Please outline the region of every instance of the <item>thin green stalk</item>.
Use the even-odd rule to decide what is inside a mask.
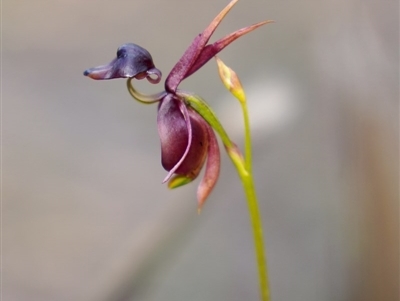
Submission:
[[[246,98],[244,97],[243,101],[240,101],[241,106],[243,114],[244,123],[245,131],[245,166],[248,172],[248,173],[252,174],[252,145],[251,141],[250,124],[248,110]]]
[[[131,96],[139,102],[145,104],[152,104],[158,102],[164,97],[168,94],[164,91],[151,95],[146,95],[139,92],[133,87],[132,82],[133,78],[129,78],[127,81],[127,89]]]
[[[214,129],[220,136],[224,144],[225,148],[237,171],[242,183],[245,193],[249,211],[254,241],[257,263],[261,297],[261,301],[270,301],[270,295],[268,275],[267,264],[264,248],[261,217],[258,205],[254,182],[252,172],[252,152],[250,126],[248,110],[244,92],[240,98],[240,101],[243,113],[245,132],[245,158],[243,158],[239,150],[236,146],[230,139],[213,111],[207,104],[207,103],[198,96],[184,91],[179,91],[178,95],[182,96],[188,104],[198,112]]]
[[[264,251],[264,246],[261,216],[259,209],[252,173],[243,173],[241,168],[239,168],[236,166],[244,163],[236,162],[239,164],[235,164],[239,175],[242,182],[245,193],[250,216],[250,219],[252,228],[256,254],[260,288],[261,300],[264,301],[270,301],[270,295],[268,273],[266,257]],[[246,161],[250,162],[251,165],[251,161]]]
[[[268,275],[267,264],[264,248],[261,217],[258,205],[252,171],[252,148],[250,126],[249,116],[246,98],[245,94],[239,79],[235,72],[227,66],[216,56],[216,60],[218,67],[218,71],[222,81],[226,88],[238,99],[241,106],[244,120],[245,148],[245,155],[244,160],[237,155],[238,150],[230,150],[227,148],[229,155],[234,163],[243,185],[245,193],[250,216],[253,234],[258,268],[261,297],[261,301],[270,301],[270,295]]]
[[[254,182],[252,172],[252,152],[250,126],[248,110],[245,96],[243,91],[235,95],[239,99],[243,114],[245,131],[245,155],[244,159],[236,145],[232,142],[210,106],[201,98],[197,95],[180,90],[176,93],[189,105],[201,115],[212,127],[219,135],[231,160],[236,168],[244,189],[250,216],[257,262],[260,289],[261,301],[271,301],[270,295],[268,274],[266,257],[264,251],[264,246],[262,228],[261,216],[258,205]],[[164,95],[161,93],[150,96],[143,95],[136,91],[128,79],[128,88],[131,95],[136,99],[145,103],[150,103],[158,100]]]

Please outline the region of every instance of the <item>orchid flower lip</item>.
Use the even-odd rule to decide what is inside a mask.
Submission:
[[[142,79],[146,78],[149,82],[154,84],[160,82],[162,73],[155,66],[151,55],[147,50],[140,46],[132,43],[126,43],[118,48],[116,56],[109,64],[104,65],[88,69],[84,71],[84,75],[97,80],[105,80],[119,78],[131,78]]]

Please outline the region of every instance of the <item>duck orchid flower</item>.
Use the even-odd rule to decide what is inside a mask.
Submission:
[[[209,39],[222,20],[238,0],[233,0],[219,13],[206,29],[195,38],[168,75],[164,85],[166,90],[154,95],[144,95],[135,90],[132,85],[132,79],[146,79],[153,84],[159,83],[161,79],[161,72],[155,66],[149,52],[140,46],[132,43],[125,44],[118,48],[116,58],[106,65],[87,69],[84,75],[97,80],[101,80],[121,78],[128,78],[128,90],[135,99],[143,103],[158,103],[157,125],[161,144],[161,164],[168,173],[163,183],[169,181],[168,186],[174,188],[187,184],[196,178],[207,160],[204,176],[197,189],[198,208],[201,208],[217,182],[220,170],[220,153],[218,143],[214,131],[205,117],[188,103],[188,93],[178,90],[179,83],[197,71],[213,57],[236,39],[253,30],[265,24],[274,22],[270,20],[263,21],[236,31],[218,40],[212,44],[208,44]]]

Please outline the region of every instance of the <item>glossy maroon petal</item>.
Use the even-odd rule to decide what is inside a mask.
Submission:
[[[193,41],[176,64],[172,69],[165,82],[165,89],[169,92],[175,92],[177,88],[180,83],[185,77],[187,73],[191,67],[195,62],[201,52],[209,40],[211,36],[222,20],[225,16],[236,3],[239,0],[232,0],[214,19],[206,29],[193,40]]]
[[[208,131],[204,120],[194,111],[186,107],[183,101],[177,98],[173,95],[169,94],[161,101],[157,120],[162,152],[162,165],[169,173],[163,182],[168,181],[174,174],[183,175],[192,179],[196,178],[204,164],[208,149],[209,141]]]
[[[209,146],[209,136],[208,131],[207,124],[201,116],[191,108],[187,108],[188,113],[192,130],[192,139],[189,151],[186,157],[180,166],[176,169],[175,173],[184,175],[190,178],[195,179],[198,175],[201,169],[204,164],[207,154]]]
[[[183,105],[182,101],[177,98],[172,94],[168,94],[160,103],[157,118],[157,122],[162,154],[161,155],[163,167],[169,172],[163,183],[169,179],[184,160],[190,148],[192,137],[192,130],[186,107],[182,113]]]

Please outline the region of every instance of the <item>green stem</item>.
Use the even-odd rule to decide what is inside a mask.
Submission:
[[[245,156],[244,160],[236,145],[232,142],[213,111],[204,100],[194,94],[178,90],[178,94],[207,121],[220,136],[225,148],[235,167],[242,182],[246,197],[249,211],[254,241],[257,263],[261,297],[261,301],[270,301],[270,294],[266,256],[264,252],[264,246],[262,228],[261,216],[258,205],[255,187],[252,172],[252,152],[250,126],[247,104],[244,98],[240,100],[243,113],[245,130]]]
[[[199,96],[190,92],[184,91],[179,89],[176,94],[180,97],[190,106],[203,117],[218,134],[220,137],[227,150],[235,147],[235,145],[230,139],[225,130],[219,121],[211,107],[206,103],[206,101]]]
[[[259,209],[252,171],[252,149],[250,125],[247,102],[243,93],[243,98],[238,102],[240,102],[243,114],[245,133],[245,167],[248,173],[242,174],[239,168],[238,172],[243,184],[244,189],[246,196],[252,227],[258,269],[260,289],[261,296],[261,300],[266,301],[270,301],[270,295],[268,274],[266,256],[264,252],[264,246],[262,226],[261,215]]]
[[[252,146],[251,139],[250,124],[248,111],[247,102],[245,98],[243,101],[240,101],[241,106],[243,114],[244,123],[245,131],[245,165],[248,172],[248,173],[252,174]]]
[[[270,301],[270,295],[268,274],[266,257],[264,251],[264,247],[262,227],[261,216],[259,209],[252,173],[243,173],[241,168],[237,168],[237,170],[243,185],[247,201],[250,217],[252,228],[256,254],[260,288],[261,298],[262,301]]]
[[[212,127],[220,136],[225,148],[235,167],[242,182],[247,201],[253,234],[258,271],[261,297],[261,301],[271,301],[270,296],[268,274],[266,257],[264,251],[264,246],[262,228],[261,216],[258,205],[255,187],[252,172],[252,152],[250,126],[248,110],[244,94],[242,99],[239,99],[242,108],[245,130],[245,158],[243,159],[240,151],[234,143],[232,142],[210,106],[202,99],[198,96],[194,94],[180,90],[176,94],[200,114]],[[153,95],[144,95],[135,90],[132,85],[129,79],[127,84],[130,94],[139,101],[146,104],[157,102],[165,96],[164,92]]]
[[[250,126],[247,102],[244,96],[240,102],[243,114],[245,133],[245,166],[247,173],[245,174],[241,173],[240,169],[237,170],[242,181],[245,192],[252,226],[257,262],[259,277],[261,300],[266,301],[270,301],[270,295],[268,274],[266,257],[264,251],[264,246],[262,226],[261,215],[259,209],[252,171],[252,148]]]

